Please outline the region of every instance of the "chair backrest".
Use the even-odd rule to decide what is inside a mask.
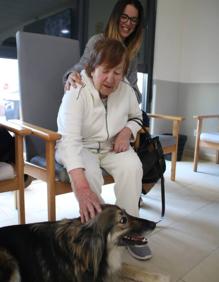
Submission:
[[[64,88],[62,78],[67,69],[79,61],[80,56],[79,47],[79,42],[76,40],[52,36],[18,31],[16,35],[17,45],[17,50],[19,74],[20,91],[21,99],[21,116],[23,121],[52,130],[57,130],[57,124],[56,122],[58,109],[64,92]],[[44,154],[44,145],[38,140],[31,137],[31,139],[27,139],[27,159],[29,160],[32,156]]]

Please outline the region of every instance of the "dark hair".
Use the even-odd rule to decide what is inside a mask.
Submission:
[[[135,7],[138,11],[138,21],[136,25],[135,29],[129,37],[125,39],[125,45],[127,46],[129,59],[131,59],[135,56],[136,56],[141,46],[143,34],[144,10],[142,5],[139,0],[118,0],[113,9],[109,18],[104,34],[106,38],[111,38],[116,39],[122,41],[122,40],[119,34],[119,24],[121,15],[127,5],[131,5]]]
[[[123,75],[125,75],[127,71],[129,62],[127,54],[126,48],[123,43],[117,40],[113,39],[106,38],[100,40],[95,43],[94,48],[92,52],[87,65],[85,69],[89,77],[91,77],[91,74],[98,65],[105,64],[109,69],[113,68],[121,63],[124,58],[124,66]]]

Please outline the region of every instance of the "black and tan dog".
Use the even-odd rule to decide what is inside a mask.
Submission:
[[[107,276],[112,273],[117,271],[121,266],[121,247],[133,244],[140,244],[145,243],[145,239],[142,235],[154,229],[156,225],[154,222],[130,216],[125,211],[114,205],[104,205],[101,213],[87,223],[82,224],[79,218],[71,220],[67,219],[60,221],[11,226],[0,228],[0,282],[16,282],[20,281],[25,282],[66,282],[70,281],[81,282],[106,281]]]

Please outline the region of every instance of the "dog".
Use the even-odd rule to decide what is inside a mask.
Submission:
[[[135,244],[144,244],[146,240],[144,236],[147,233],[152,231],[156,226],[155,222],[131,216],[124,210],[115,205],[106,205],[102,205],[102,212],[86,223],[82,224],[80,218],[70,219],[64,219],[59,221],[28,224],[9,226],[0,228],[0,282],[7,282],[82,282],[100,282],[107,281],[108,277],[120,270],[122,264],[121,257],[123,247]]]

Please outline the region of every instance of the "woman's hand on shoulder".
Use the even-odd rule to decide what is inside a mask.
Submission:
[[[77,87],[77,83],[78,84],[83,86],[83,84],[81,76],[78,72],[74,71],[75,72],[71,72],[68,76],[68,78],[65,84],[64,90],[66,91],[70,90],[70,88],[71,86],[75,88]]]

